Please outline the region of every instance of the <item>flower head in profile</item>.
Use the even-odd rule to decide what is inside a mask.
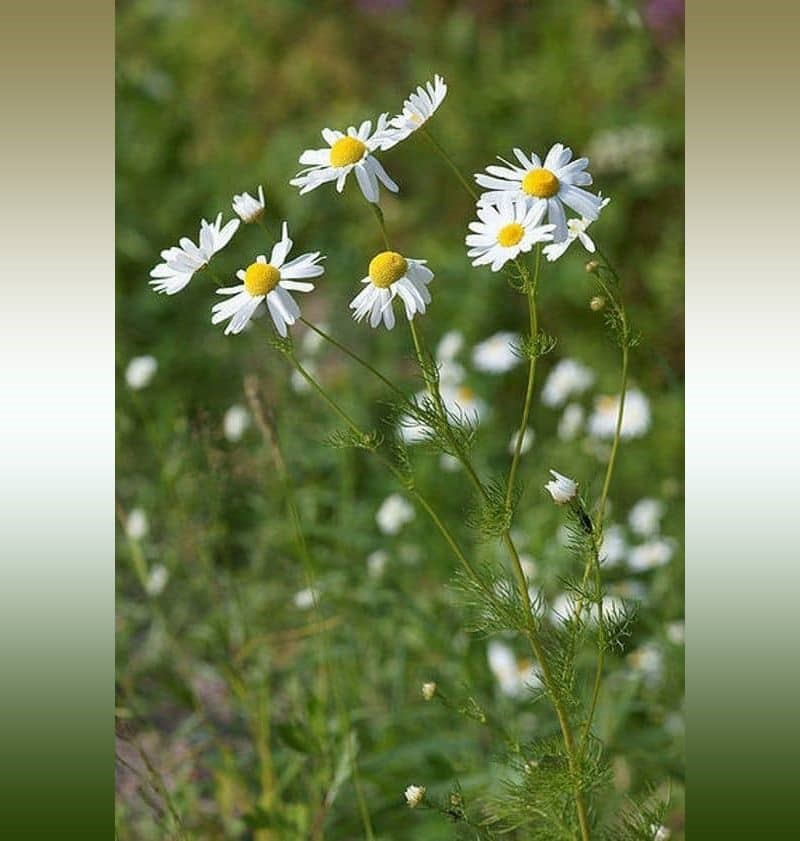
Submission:
[[[500,197],[498,205],[479,205],[477,209],[479,221],[469,223],[469,229],[473,232],[466,237],[466,243],[469,247],[468,256],[473,258],[473,266],[490,265],[492,271],[497,272],[510,260],[515,259],[521,253],[530,251],[535,243],[553,240],[554,225],[540,225],[546,209],[545,205],[530,205],[523,199],[516,199],[509,196]]]
[[[549,472],[553,478],[550,482],[546,483],[544,487],[548,491],[555,502],[560,505],[566,504],[575,498],[578,486],[575,481],[551,469]]]
[[[399,187],[389,176],[375,156],[375,152],[392,144],[392,136],[387,131],[388,114],[381,114],[373,133],[371,120],[364,121],[357,130],[353,125],[345,133],[327,128],[322,130],[322,137],[328,145],[326,148],[303,151],[298,163],[308,166],[289,182],[293,185],[300,187],[300,195],[305,194],[328,182],[335,181],[337,191],[342,192],[347,176],[354,171],[360,188],[369,202],[377,203],[379,198],[379,181],[392,192],[398,192]]]
[[[177,293],[187,286],[196,272],[208,265],[213,256],[227,245],[240,225],[239,219],[232,219],[222,226],[222,214],[220,212],[212,224],[202,219],[199,235],[199,245],[186,237],[181,238],[178,245],[160,252],[163,262],[155,266],[150,273],[150,284],[156,292],[172,295]]]
[[[283,338],[287,335],[287,325],[292,325],[300,315],[300,310],[290,292],[311,292],[315,285],[305,279],[322,275],[325,269],[318,263],[322,258],[318,252],[304,254],[288,262],[285,262],[293,244],[288,235],[288,227],[284,221],[281,240],[273,247],[269,262],[264,255],[260,255],[248,267],[237,272],[238,279],[242,281],[240,285],[218,289],[217,293],[229,297],[212,308],[212,323],[216,324],[230,318],[225,334],[242,332],[260,304],[265,302],[276,329]]]
[[[579,241],[588,252],[592,253],[596,251],[595,243],[586,232],[593,221],[583,216],[579,218],[570,218],[567,222],[568,235],[563,241],[551,243],[544,247],[543,251],[548,261],[553,262],[562,256],[573,242]],[[599,209],[603,208],[610,202],[610,198],[604,198]]]
[[[489,189],[478,199],[481,204],[496,204],[506,197],[522,200],[541,211],[540,220],[546,212],[549,222],[555,225],[554,242],[561,242],[568,237],[565,205],[592,222],[598,218],[604,200],[582,188],[592,184],[592,177],[586,170],[589,158],[582,158],[572,161],[572,150],[559,142],[551,147],[543,162],[534,152],[526,156],[520,148],[513,149],[518,165],[499,158],[505,166],[489,165],[484,173],[475,174],[475,179],[479,185]]]
[[[259,184],[258,191],[258,199],[246,192],[240,195],[234,195],[232,205],[234,211],[244,223],[253,223],[263,215],[265,207],[265,201],[263,187]]]
[[[425,266],[426,260],[411,259],[392,251],[384,251],[375,256],[370,262],[367,276],[361,280],[366,286],[350,303],[354,319],[359,322],[369,314],[370,327],[377,328],[382,320],[386,327],[391,330],[395,324],[393,304],[395,297],[400,297],[405,307],[406,316],[410,322],[417,313],[424,313],[431,298],[427,286],[434,277],[433,272]]]
[[[424,797],[426,790],[425,786],[409,785],[405,790],[404,795],[407,803],[410,808],[414,808],[420,804]]]
[[[390,148],[405,139],[422,126],[431,118],[446,96],[448,88],[443,78],[437,74],[432,81],[428,81],[424,86],[418,86],[415,92],[411,93],[404,103],[402,113],[390,120],[388,134],[391,140],[382,148]]]

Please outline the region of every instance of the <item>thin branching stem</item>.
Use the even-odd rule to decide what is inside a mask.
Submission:
[[[420,130],[422,135],[426,138],[436,151],[448,165],[459,181],[461,185],[472,199],[477,201],[478,194],[474,187],[469,183],[451,157],[441,145],[434,137],[424,125]]]

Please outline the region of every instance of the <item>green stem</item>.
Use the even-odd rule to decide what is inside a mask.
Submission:
[[[509,476],[506,497],[506,505],[510,506],[513,497],[516,477],[524,436],[528,421],[533,394],[537,357],[535,353],[535,347],[531,346],[531,355],[529,363],[528,377],[521,422],[515,444]],[[536,306],[536,294],[538,286],[541,258],[541,244],[537,244],[533,283],[526,283],[526,292],[528,304],[531,342],[535,342],[538,335],[538,322]]]
[[[380,228],[386,249],[391,251],[391,247],[383,213],[378,204],[372,202],[368,202],[376,217]]]
[[[469,183],[451,157],[427,129],[423,126],[420,130],[421,134],[425,137],[454,173],[462,186],[471,198],[477,201],[478,194],[474,187]]]

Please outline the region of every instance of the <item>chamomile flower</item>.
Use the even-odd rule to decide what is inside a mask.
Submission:
[[[383,148],[388,149],[405,139],[422,126],[431,118],[446,96],[448,88],[442,77],[437,74],[432,82],[428,81],[424,86],[418,86],[415,92],[411,93],[404,103],[402,113],[390,120],[390,140]]]
[[[595,244],[586,232],[593,221],[583,216],[579,218],[572,218],[567,221],[568,236],[563,241],[551,243],[544,247],[543,251],[548,261],[553,262],[561,257],[573,242],[579,241],[588,252],[593,253],[597,250]],[[599,209],[603,208],[610,202],[610,198],[604,198]]]
[[[545,484],[545,488],[557,504],[562,505],[570,502],[576,496],[578,483],[552,469],[548,472],[553,476],[552,480]]]
[[[498,640],[491,640],[488,645],[487,652],[487,658],[489,666],[503,694],[513,698],[523,698],[527,693],[540,687],[542,683],[535,666],[528,660],[518,660],[513,651],[509,646]]]
[[[501,374],[508,371],[520,363],[521,359],[515,348],[519,345],[521,338],[519,334],[507,331],[501,331],[494,334],[474,347],[472,355],[473,365],[480,371],[493,374]]]
[[[425,795],[426,790],[425,786],[409,785],[405,790],[404,795],[408,806],[413,809],[421,803]]]
[[[630,439],[642,436],[649,430],[651,423],[651,414],[649,400],[640,390],[632,389],[626,393],[620,434],[623,439]],[[596,398],[593,414],[589,417],[588,426],[589,434],[595,438],[602,439],[609,439],[614,438],[620,401],[618,396],[603,395]]]
[[[519,165],[500,159],[505,166],[489,165],[484,173],[475,174],[475,179],[479,185],[488,189],[479,199],[480,204],[494,205],[506,197],[522,200],[541,211],[540,220],[547,213],[548,221],[555,225],[554,242],[560,242],[569,236],[564,205],[590,220],[597,220],[602,206],[602,199],[582,188],[592,184],[592,177],[586,170],[589,158],[580,158],[572,161],[572,150],[557,142],[550,149],[543,162],[534,152],[527,157],[519,147],[513,150]]]
[[[535,243],[553,240],[554,225],[539,225],[548,207],[544,203],[530,205],[522,198],[513,198],[509,195],[500,197],[498,206],[478,205],[477,212],[480,221],[469,223],[469,229],[473,232],[466,237],[466,243],[469,247],[468,256],[474,258],[472,265],[477,266],[491,264],[491,271],[498,272],[507,261],[514,259],[521,253],[530,251]]]
[[[370,327],[376,328],[382,321],[388,329],[393,329],[395,322],[393,303],[395,297],[399,296],[403,302],[407,318],[410,322],[416,313],[424,313],[431,298],[427,286],[434,276],[433,272],[425,266],[426,260],[407,258],[396,252],[384,251],[375,256],[370,262],[367,275],[361,282],[367,285],[350,303],[354,319],[359,322],[369,314]]]
[[[572,395],[581,394],[594,382],[595,376],[592,370],[580,362],[571,358],[563,358],[551,369],[543,388],[541,398],[545,405],[551,407],[558,407],[564,404]]]
[[[149,384],[156,372],[158,367],[158,363],[154,356],[148,355],[133,357],[125,369],[125,379],[128,386],[134,390],[139,390],[144,388]]]
[[[258,191],[258,199],[246,192],[240,195],[234,195],[232,205],[234,211],[241,219],[244,223],[252,223],[261,217],[265,208],[265,201],[263,187],[259,184]]]
[[[156,292],[172,295],[177,293],[187,286],[196,272],[208,265],[213,255],[226,246],[240,225],[240,220],[234,218],[222,226],[222,212],[212,224],[202,219],[199,235],[199,246],[187,237],[180,238],[179,245],[160,252],[163,262],[155,266],[150,273],[150,284]]]
[[[218,289],[217,293],[231,297],[214,305],[212,312],[212,323],[216,324],[230,318],[224,333],[238,333],[242,331],[261,303],[265,302],[277,331],[284,338],[287,334],[287,325],[292,325],[300,315],[300,310],[289,291],[311,292],[315,285],[303,279],[320,276],[325,270],[319,263],[322,258],[318,252],[304,254],[290,261],[285,262],[293,244],[288,235],[288,227],[284,221],[281,240],[273,247],[269,263],[264,255],[260,255],[246,269],[237,271],[237,278],[242,281],[241,285]]]
[[[289,183],[300,188],[300,195],[305,194],[325,183],[335,181],[337,191],[342,192],[347,176],[354,170],[360,187],[368,201],[377,203],[379,198],[379,181],[392,192],[398,192],[399,187],[389,176],[375,156],[375,152],[392,144],[393,135],[387,132],[387,113],[379,117],[374,133],[371,120],[364,121],[357,130],[353,125],[345,133],[327,128],[322,130],[322,136],[329,148],[304,151],[298,161],[308,167],[300,172]]]

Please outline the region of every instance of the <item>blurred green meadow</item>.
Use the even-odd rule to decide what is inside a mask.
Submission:
[[[387,497],[402,492],[367,452],[325,445],[338,423],[267,343],[268,317],[236,337],[209,323],[216,282],[202,272],[176,297],[155,295],[146,282],[161,250],[197,233],[200,218],[231,217],[231,196],[265,185],[267,229],[245,224],[212,264],[223,285],[276,240],[282,219],[288,220],[297,252],[326,253],[326,271],[302,311],[413,393],[422,388],[403,321],[391,332],[353,323],[347,306],[383,241],[353,178],[340,196],[330,184],[301,197],[289,183],[302,150],[321,147],[320,131],[399,111],[411,89],[440,73],[450,89],[430,128],[468,177],[517,147],[542,153],[558,140],[589,157],[595,188],[613,200],[589,231],[620,272],[630,318],[643,337],[631,361],[632,388],[641,392],[648,412],[621,450],[610,497],[615,551],[605,576],[610,592],[641,606],[625,650],[610,658],[596,723],[613,767],[608,809],[652,786],[671,797],[664,821],[673,839],[683,839],[683,51],[680,2],[543,2],[342,2],[134,0],[117,3],[117,724],[117,836],[120,840],[364,838],[358,790],[378,838],[423,841],[475,837],[433,810],[407,808],[402,791],[413,782],[444,798],[458,786],[474,809],[502,794],[505,776],[492,719],[527,739],[553,730],[553,716],[487,660],[490,640],[468,633],[448,549],[420,510],[405,517],[376,517]],[[418,324],[432,347],[453,330],[464,343],[449,359],[464,395],[482,401],[475,462],[485,475],[504,475],[522,403],[526,365],[496,375],[475,364],[474,347],[499,331],[526,332],[526,305],[501,274],[471,267],[463,241],[474,204],[420,135],[379,156],[401,190],[380,199],[397,250],[429,261],[433,302]],[[619,356],[590,300],[597,292],[584,268],[588,255],[576,243],[559,262],[542,267],[540,326],[559,342],[539,364],[531,425],[536,435],[519,468],[526,490],[514,527],[536,585],[555,604],[570,568],[561,513],[542,489],[553,466],[597,496],[610,442],[592,431],[592,419],[618,391]],[[298,325],[293,332],[300,356],[363,425],[381,429],[386,389]],[[464,521],[471,498],[465,476],[436,454],[411,446],[419,482],[472,552],[503,557],[498,545],[480,542]],[[247,378],[271,424],[290,474],[316,578],[319,611],[315,610],[275,462],[244,389]],[[562,359],[577,360],[593,374],[589,387],[547,402],[540,398],[549,374]],[[453,704],[422,700],[421,685],[433,680]],[[469,698],[490,714],[487,725],[457,711]],[[524,673],[523,646],[512,638],[495,640],[510,649]]]

